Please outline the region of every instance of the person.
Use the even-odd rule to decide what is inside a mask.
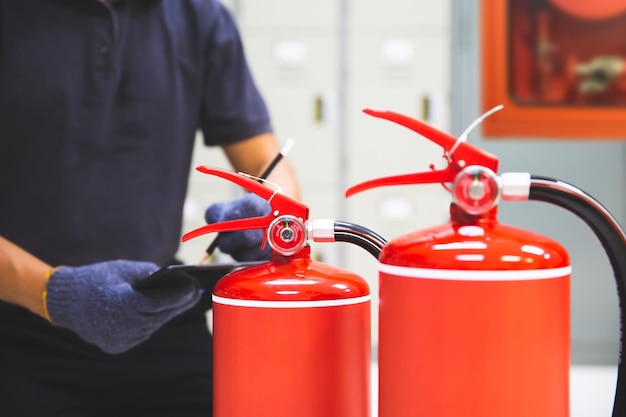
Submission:
[[[0,0],[0,300],[0,416],[211,416],[212,349],[205,313],[210,306],[210,292],[201,293],[196,281],[182,277],[179,286],[141,289],[140,284],[157,269],[174,262],[181,235],[182,216],[195,134],[200,129],[206,145],[222,148],[234,170],[258,176],[280,150],[272,131],[268,111],[248,67],[238,31],[231,14],[216,0]],[[212,209],[227,217],[267,213],[267,203],[249,194],[233,201],[215,203]],[[284,159],[267,179],[280,185],[284,193],[299,199],[298,183],[292,165]],[[265,258],[247,233],[221,240],[239,242],[226,250],[237,259]]]

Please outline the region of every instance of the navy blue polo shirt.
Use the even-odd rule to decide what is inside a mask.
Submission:
[[[229,144],[270,130],[268,113],[249,72],[238,33],[229,13],[215,0],[131,0],[102,3],[97,0],[0,0],[0,234],[52,264],[77,265],[118,258],[153,261],[162,264],[172,259],[179,244],[183,206],[195,133],[201,128],[208,146]]]

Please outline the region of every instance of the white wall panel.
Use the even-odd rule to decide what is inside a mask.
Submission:
[[[299,29],[308,28],[315,30],[336,26],[338,22],[338,9],[339,1],[333,0],[304,1],[300,0],[249,0],[245,1],[239,0],[239,20],[242,26],[248,28],[266,28],[271,31],[284,28],[295,28]]]
[[[449,21],[450,1],[446,0],[388,0],[384,1],[362,0],[352,0],[350,3],[350,21],[353,26],[380,26],[389,28],[394,27],[409,27],[416,31],[428,30],[428,28],[436,27],[447,26]]]

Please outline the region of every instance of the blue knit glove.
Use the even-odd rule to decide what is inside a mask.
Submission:
[[[224,253],[228,254],[237,261],[258,261],[271,259],[271,250],[268,244],[262,251],[261,247],[265,231],[257,229],[232,232],[223,232],[218,235],[218,247]],[[262,217],[268,215],[271,209],[267,201],[252,193],[247,193],[246,195],[233,201],[216,203],[209,206],[205,213],[205,219],[209,224],[244,218]]]
[[[159,268],[153,263],[117,260],[77,267],[61,266],[51,276],[47,284],[46,305],[49,318],[52,324],[72,330],[85,341],[96,345],[108,353],[121,353],[139,344],[147,339],[159,328],[169,320],[192,307],[199,301],[200,295],[194,280],[191,276],[182,276],[180,284],[163,287],[148,287],[138,290],[134,288]]]

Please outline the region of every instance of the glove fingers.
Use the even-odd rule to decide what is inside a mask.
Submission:
[[[265,216],[270,212],[271,208],[267,201],[252,193],[248,193],[242,197],[232,201],[215,203],[208,207],[205,213],[205,219],[208,224],[237,219]]]
[[[152,313],[150,313],[150,317],[152,321],[157,322],[164,324],[168,322],[191,308],[199,301],[200,297],[199,294],[196,300],[195,298],[192,303],[182,306],[178,306],[173,308],[167,309]],[[145,332],[151,334],[159,328],[155,328],[153,329],[147,329]]]
[[[226,232],[219,235],[218,246],[222,252],[230,255],[237,261],[253,261],[268,260],[271,256],[271,251],[268,246],[263,250],[260,249],[263,241],[263,231],[259,230],[244,230],[246,231]],[[270,212],[271,208],[267,201],[252,193],[248,193],[242,197],[233,201],[222,203],[215,203],[208,208],[205,213],[205,219],[209,224],[212,223],[245,218],[259,217],[267,215]]]
[[[221,250],[226,253],[231,253],[251,248],[256,248],[260,249],[263,239],[263,232],[260,230],[245,230],[243,231],[220,233],[219,242],[220,251]]]
[[[157,312],[149,315],[151,325],[137,328],[134,334],[123,338],[119,340],[114,335],[110,338],[98,340],[85,340],[88,342],[97,345],[100,349],[109,354],[118,354],[123,353],[139,345],[148,339],[163,325],[193,306],[179,307]]]
[[[170,319],[195,305],[200,299],[196,278],[182,272],[179,279],[165,280],[167,285],[154,285],[139,289],[134,286],[148,280],[148,277],[158,270],[158,266],[152,263],[116,260],[77,267],[62,267],[56,270],[47,283],[46,304],[52,323],[58,326],[70,329],[88,343],[92,343],[109,353],[121,353],[146,340],[155,331]]]
[[[156,264],[149,262],[143,262],[120,260],[116,260],[108,263],[110,269],[109,274],[118,274],[125,281],[129,283],[133,287],[140,282],[158,270],[159,268]]]
[[[230,254],[233,259],[239,262],[267,261],[271,259],[271,250],[269,246],[267,246],[262,250],[259,248],[251,248],[247,250],[241,250]]]
[[[205,212],[205,219],[208,224],[216,223],[224,221],[224,212],[226,211],[228,203],[215,203],[208,207],[208,208]]]
[[[230,255],[237,261],[254,261],[269,260],[271,256],[271,250],[268,244],[262,251],[261,247],[263,239],[263,231],[259,230],[248,230],[244,231],[232,232],[220,234],[219,243],[219,247],[221,251]]]
[[[170,287],[185,286],[190,284],[195,286],[196,288],[200,288],[200,283],[195,277],[183,271],[169,268],[162,268],[155,273],[136,282],[132,287],[136,290],[142,290],[163,287]]]
[[[137,301],[140,311],[147,313],[156,313],[173,309],[178,309],[182,312],[194,306],[199,300],[201,296],[195,283],[190,281],[187,285],[183,285],[173,286],[148,288],[136,291],[136,294],[139,299]]]
[[[170,270],[161,271],[160,269],[159,273],[144,278],[136,282],[134,288],[138,299],[137,304],[142,312],[151,313],[173,308],[184,307],[189,304],[195,305],[200,296],[199,290],[200,286],[198,280],[192,276],[182,271]]]
[[[223,216],[223,220],[232,220],[236,219],[258,217],[268,215],[271,209],[271,208],[268,202],[260,197],[250,192],[243,197],[230,203],[225,204]]]
[[[184,302],[171,307],[166,307],[156,304],[153,311],[138,311],[124,323],[126,327],[121,327],[115,326],[106,316],[102,316],[103,322],[94,325],[102,330],[97,333],[93,334],[89,332],[79,332],[79,336],[84,340],[97,346],[106,353],[113,354],[117,354],[125,352],[142,343],[148,339],[160,328],[169,321],[192,307],[200,300],[201,296],[199,292],[197,292]],[[137,302],[143,303],[147,300],[143,299]],[[138,298],[145,295],[138,293]],[[81,325],[89,325],[86,323],[81,323]],[[108,329],[108,331],[104,331],[101,329]],[[151,298],[151,302],[156,301]]]

